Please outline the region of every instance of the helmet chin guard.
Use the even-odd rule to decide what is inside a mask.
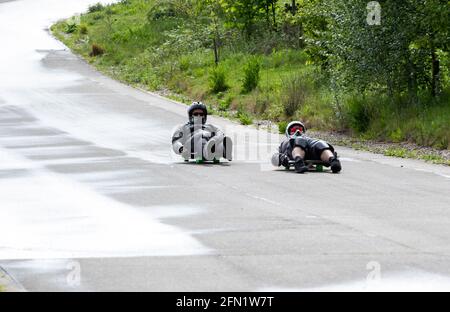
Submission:
[[[193,114],[195,110],[202,110],[204,115],[202,119],[202,123],[205,124],[207,120],[208,113],[206,105],[201,102],[193,102],[189,108],[188,107],[188,112],[189,122],[193,124],[194,122],[194,118]]]
[[[307,130],[305,126],[302,122],[298,121],[291,121],[286,128],[285,134],[287,138],[290,138],[303,135],[306,131]]]

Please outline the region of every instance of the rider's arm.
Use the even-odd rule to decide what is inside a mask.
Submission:
[[[289,166],[289,157],[287,154],[288,145],[290,144],[290,139],[289,141],[285,141],[280,144],[279,149],[279,165],[282,165],[286,167]]]
[[[208,125],[209,131],[214,135],[210,138],[220,142],[221,141],[223,140],[225,135],[220,128],[217,127],[213,125]]]
[[[185,127],[179,127],[174,133],[172,136],[172,144],[173,150],[176,154],[180,155],[181,154],[183,150],[183,146],[186,139],[185,136],[185,131],[183,131],[183,128]]]

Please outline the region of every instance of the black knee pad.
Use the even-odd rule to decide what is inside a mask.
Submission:
[[[299,147],[306,151],[308,146],[308,142],[305,138],[301,137],[296,137],[294,141],[294,147]]]

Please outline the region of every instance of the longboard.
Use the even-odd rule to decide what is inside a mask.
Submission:
[[[305,160],[305,166],[306,164],[309,168],[309,170],[312,170],[318,172],[323,172],[325,167],[329,167],[329,164],[325,162],[321,161],[313,160]],[[294,166],[295,162],[296,161],[291,160],[290,162],[289,160],[289,168],[286,167],[286,170],[290,170],[290,168]]]

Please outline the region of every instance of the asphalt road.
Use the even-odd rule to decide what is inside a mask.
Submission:
[[[328,172],[300,175],[270,168],[268,156],[275,150],[280,137],[252,127],[243,127],[220,118],[210,118],[211,122],[221,126],[236,142],[235,162],[216,165],[185,164],[170,152],[170,135],[175,126],[186,121],[186,106],[125,86],[99,74],[50,36],[45,29],[53,20],[84,10],[87,4],[98,1],[25,0],[0,3],[0,37],[3,41],[0,56],[0,264],[29,291],[219,291],[292,290],[450,290],[450,168],[412,160],[397,159],[338,147],[344,168],[342,174],[334,175]]]

